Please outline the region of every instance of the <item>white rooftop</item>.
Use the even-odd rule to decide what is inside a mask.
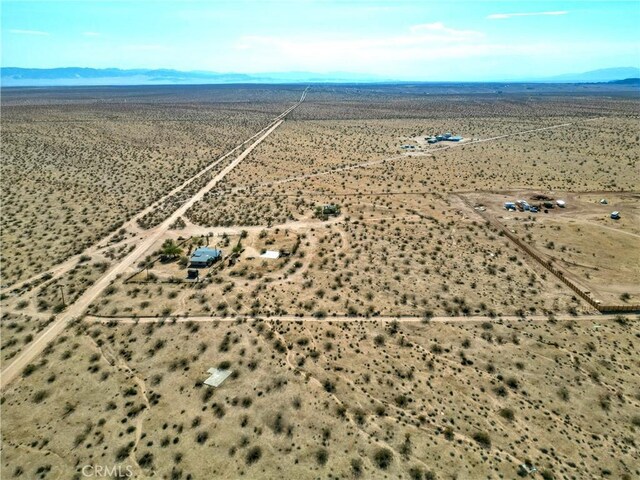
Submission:
[[[275,251],[267,250],[266,252],[260,255],[261,258],[276,259],[278,259],[280,255],[280,253],[279,251]]]
[[[231,370],[227,370],[214,368],[209,368],[208,373],[212,375],[204,381],[205,384],[210,386],[217,387],[221,385],[231,374],[232,372]]]

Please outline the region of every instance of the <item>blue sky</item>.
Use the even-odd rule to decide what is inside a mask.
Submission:
[[[305,0],[135,1],[2,1],[2,66],[50,68],[64,66],[138,68],[167,68],[249,73],[283,71],[342,72],[367,73],[402,79],[441,80],[481,80],[495,78],[537,77],[616,66],[640,66],[640,35],[636,26],[640,19],[640,1],[429,1]]]

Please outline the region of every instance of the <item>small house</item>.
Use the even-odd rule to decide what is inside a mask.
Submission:
[[[214,248],[204,247],[199,247],[194,251],[189,260],[189,266],[197,268],[209,267],[215,262],[222,258],[222,251]]]
[[[615,211],[610,214],[611,219],[617,220],[620,219],[620,215],[618,211]]]

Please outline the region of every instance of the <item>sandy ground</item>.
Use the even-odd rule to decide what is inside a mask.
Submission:
[[[58,316],[54,322],[31,343],[7,366],[2,371],[0,382],[0,388],[4,388],[11,381],[52,341],[63,331],[68,322],[76,318],[80,317],[93,300],[115,279],[120,275],[145,253],[148,249],[162,237],[172,223],[181,216],[210,189],[223,179],[225,175],[239,164],[253,149],[282,123],[284,117],[295,108],[296,104],[278,117],[269,128],[246,149],[228,166],[218,174],[202,189],[159,226],[151,230],[137,242],[135,250],[107,272],[104,276],[94,283],[74,304],[69,306],[64,313]]]

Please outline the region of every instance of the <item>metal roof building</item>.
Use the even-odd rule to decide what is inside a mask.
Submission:
[[[209,266],[222,257],[222,251],[214,248],[204,247],[198,247],[193,253],[190,258],[190,266],[195,267],[204,267]]]

